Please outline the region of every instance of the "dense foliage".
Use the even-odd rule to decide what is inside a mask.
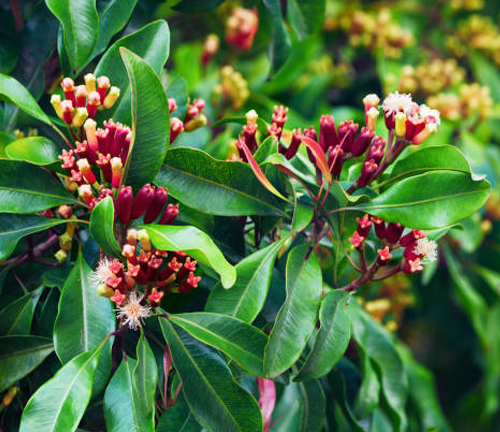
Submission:
[[[319,0],[147,0],[0,0],[0,395],[0,430],[28,432],[219,431],[263,432],[368,431],[492,431],[500,427],[500,228],[500,71],[500,18],[496,0],[408,1],[391,2]]]

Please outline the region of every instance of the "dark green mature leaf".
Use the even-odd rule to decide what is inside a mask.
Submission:
[[[128,156],[124,171],[122,182],[132,186],[137,190],[147,183],[153,180],[161,166],[168,148],[170,131],[169,124],[169,108],[168,101],[160,80],[151,66],[138,56],[122,46],[120,52],[129,77],[132,93],[131,101],[132,111],[132,137]]]
[[[107,298],[99,296],[97,292],[97,284],[91,281],[91,269],[80,254],[63,288],[59,303],[59,311],[54,328],[54,342],[56,353],[64,364],[77,355],[97,347],[108,334],[115,330],[115,316],[110,302]]]
[[[392,171],[387,177],[383,179],[383,184],[399,181],[407,177],[424,173],[430,171],[456,171],[464,173],[471,174],[471,168],[468,161],[463,154],[457,147],[450,145],[438,145],[436,146],[428,146],[412,153],[408,156],[396,162]]]
[[[277,256],[286,239],[282,239],[246,257],[235,266],[237,275],[236,282],[233,287],[229,290],[224,289],[220,283],[216,284],[213,288],[208,299],[205,307],[206,311],[219,313],[236,317],[247,322],[252,322],[260,312],[266,299],[272,276],[274,264]]]
[[[150,23],[139,30],[116,41],[105,53],[98,64],[95,71],[96,76],[103,75],[108,76],[112,84],[120,88],[121,92],[120,97],[113,108],[104,112],[106,113],[99,117],[105,119],[112,117],[115,121],[119,121],[127,125],[131,125],[132,121],[131,108],[131,93],[129,77],[119,51],[120,47],[124,47],[130,50],[139,56],[151,66],[158,75],[165,64],[169,54],[169,48],[170,34],[168,26],[165,21],[160,20]]]
[[[270,57],[275,71],[277,71],[286,61],[289,55],[291,44],[290,36],[283,19],[281,8],[281,2],[278,0],[263,0],[264,5],[267,7],[274,22],[274,31],[273,38],[270,49]]]
[[[170,347],[173,363],[182,381],[182,386],[186,400],[191,410],[200,424],[209,431],[248,432],[260,431],[263,427],[261,413],[256,400],[242,388],[238,384],[232,376],[229,369],[222,359],[210,348],[200,343],[179,327],[164,318],[160,318],[160,325],[165,339]]]
[[[153,244],[159,249],[169,251],[175,251],[179,250],[183,251],[200,262],[214,269],[220,275],[222,285],[226,288],[230,288],[234,283],[236,279],[236,269],[227,261],[222,253],[208,235],[194,227],[186,226],[176,226],[151,224],[149,225],[144,225]]]
[[[321,326],[314,340],[313,346],[297,376],[293,379],[297,381],[318,378],[327,374],[341,358],[347,348],[350,338],[350,322],[346,312],[348,296],[345,292],[334,291],[327,294],[322,302],[320,310],[320,320]]]
[[[275,408],[272,415],[271,424],[274,424],[272,431],[275,432],[299,432],[301,425],[301,417],[302,411],[301,400],[301,392],[299,388],[299,384],[293,382],[286,386],[285,385],[283,392],[277,401]]]
[[[92,58],[104,51],[113,36],[114,35],[123,28],[129,19],[136,5],[137,0],[108,0],[100,2],[98,11],[99,17],[99,31],[98,38],[91,57]]]
[[[326,0],[311,0],[307,1],[291,0],[287,4],[287,12],[288,18],[292,27],[297,33],[301,37],[305,36],[306,34],[314,32],[320,29],[324,21],[326,6]]]
[[[365,351],[365,349],[362,345],[358,345],[358,349],[360,357],[360,361],[362,369],[362,382],[355,401],[354,411],[357,417],[362,419],[366,417],[379,405],[380,393],[380,385],[379,380],[369,357]]]
[[[156,386],[158,378],[158,373],[157,366],[154,354],[142,331],[136,348],[137,356],[137,363],[132,375],[137,399],[139,402],[139,406],[146,418],[153,417],[154,419],[154,406]]]
[[[45,166],[55,164],[60,165],[59,157],[60,153],[59,147],[52,141],[44,137],[30,137],[17,140],[11,143],[6,147],[5,151],[8,158],[16,160],[22,160],[36,165]]]
[[[35,309],[44,287],[41,287],[15,300],[0,311],[0,335],[27,335],[30,333],[31,325]]]
[[[80,203],[65,188],[62,184],[55,179],[51,174],[39,167],[21,161],[7,160],[0,160],[0,212],[11,213],[30,213],[43,210],[63,204]]]
[[[0,260],[7,258],[12,252],[20,239],[30,234],[48,229],[54,226],[67,222],[67,220],[59,219],[54,219],[33,215],[8,214],[0,213]]]
[[[198,312],[199,313],[190,313],[171,315],[169,317],[171,321],[181,327],[198,340],[223,352],[241,366],[250,372],[259,376],[263,376],[263,359],[264,349],[267,342],[267,336],[259,329],[237,318],[219,314]]]
[[[321,432],[325,418],[326,402],[325,395],[319,380],[312,380],[310,381],[299,383],[299,391],[301,407],[301,432]]]
[[[129,357],[122,361],[107,387],[104,397],[104,413],[108,432],[154,432],[154,411],[149,414],[143,411],[135,383],[134,371],[137,367],[137,361]]]
[[[89,230],[90,234],[106,254],[121,257],[121,249],[114,235],[114,224],[115,214],[113,201],[111,197],[107,197],[95,206],[91,213]]]
[[[58,19],[61,23],[63,30],[64,45],[67,53],[69,61],[74,70],[77,70],[84,65],[91,57],[98,38],[99,24],[99,18],[97,13],[95,0],[46,0],[46,4],[51,11]]]
[[[380,379],[382,393],[390,411],[392,422],[396,431],[402,431],[406,430],[407,422],[405,407],[408,395],[408,384],[401,359],[394,347],[394,343],[385,329],[377,323],[361,309],[358,305],[353,303],[348,312],[351,318],[352,328],[354,337],[357,343],[362,346],[366,354],[371,360],[377,369]]]
[[[218,161],[203,151],[195,149],[178,147],[170,149],[167,153],[165,160],[165,165],[158,174],[155,180],[156,184],[167,187],[171,195],[186,205],[202,212],[210,214],[226,216],[269,215],[284,215],[284,203],[266,190],[254,175],[248,164],[236,161]]]
[[[183,0],[176,4],[173,9],[181,12],[192,13],[196,13],[205,12],[217,7],[226,0]]]
[[[166,86],[166,92],[169,98],[175,99],[177,106],[176,110],[172,113],[172,117],[177,117],[180,119],[184,119],[188,104],[188,96],[187,83],[186,79],[179,74],[175,72],[170,72],[167,79]]]
[[[49,125],[52,125],[52,123],[47,115],[42,110],[26,88],[15,79],[4,74],[0,74],[0,99],[18,107],[26,113],[40,121]]]
[[[459,172],[443,171],[432,171],[427,173],[409,177],[397,183],[369,202],[364,204],[359,204],[355,208],[379,217],[390,222],[399,222],[407,227],[423,229],[435,229],[449,226],[471,215],[485,203],[490,194],[491,186],[486,180],[476,181],[472,180],[469,174]]]
[[[200,432],[201,428],[190,411],[185,399],[183,392],[181,391],[177,397],[175,405],[163,413],[157,427],[156,432],[170,432],[174,431],[179,432]]]
[[[474,75],[478,82],[490,89],[494,101],[499,102],[500,100],[500,74],[497,67],[495,66],[482,55],[477,52],[473,52],[470,56],[471,65],[474,73]]]
[[[264,363],[264,370],[267,376],[272,377],[278,376],[295,363],[299,357],[314,329],[317,318],[322,286],[322,277],[318,259],[308,245],[301,245],[293,249],[288,256],[286,268],[286,292],[287,296],[285,302],[278,313],[265,350]]]
[[[54,350],[51,338],[24,335],[26,336],[6,336],[0,337],[0,391],[3,391],[28,374],[44,360]]]

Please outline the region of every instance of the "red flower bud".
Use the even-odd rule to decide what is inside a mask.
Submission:
[[[292,132],[292,138],[289,146],[286,150],[285,156],[287,159],[291,159],[297,153],[301,140],[298,136],[302,135],[302,130],[300,129],[294,129]]]
[[[170,144],[172,144],[180,133],[184,131],[184,127],[183,123],[179,118],[175,117],[171,117],[170,120]]]
[[[114,139],[111,143],[109,151],[112,157],[116,156],[120,156],[123,147],[125,142],[126,137],[129,132],[130,131],[128,127],[124,126],[117,122],[115,129]]]
[[[155,192],[154,198],[146,212],[144,216],[144,223],[148,224],[153,222],[159,215],[164,206],[167,201],[168,197],[168,191],[166,188],[158,187]]]
[[[373,216],[369,216],[374,225],[376,234],[380,239],[384,239],[386,236],[386,229],[385,222],[381,219]]]
[[[333,177],[338,179],[340,175],[342,169],[343,163],[343,151],[340,145],[336,145],[335,147],[330,147],[328,154],[329,158],[328,159],[328,164],[330,168]]]
[[[131,214],[133,197],[132,188],[129,186],[121,186],[118,195],[117,200],[116,211],[119,221],[123,224],[127,223],[130,219]]]
[[[152,308],[153,307],[158,307],[164,294],[164,292],[162,291],[157,291],[157,289],[155,288],[153,288],[150,295],[148,296],[148,300]]]
[[[362,168],[361,173],[357,181],[358,186],[361,187],[368,185],[373,174],[374,174],[378,167],[374,160],[369,160],[364,163]]]
[[[358,231],[354,231],[353,235],[349,239],[350,242],[357,248],[360,246],[365,239],[365,237],[359,235]]]
[[[107,144],[108,140],[107,139],[109,132],[108,130],[99,128],[96,131],[96,136],[98,143],[98,149],[101,154],[105,155],[109,154],[109,149],[108,151]]]
[[[358,226],[357,231],[360,235],[366,238],[367,238],[373,223],[370,219],[368,214],[366,214],[361,218],[356,218],[357,223],[358,221]]]
[[[73,150],[71,150],[67,151],[63,149],[62,151],[62,155],[58,157],[63,161],[62,168],[67,170],[70,174],[76,167],[75,159],[73,155]]]
[[[323,115],[320,119],[320,124],[319,143],[323,150],[326,151],[331,147],[337,146],[340,142],[339,137],[337,133],[335,128],[335,124],[333,116],[329,115]]]
[[[132,133],[129,128],[129,130],[125,138],[125,140],[122,149],[121,157],[123,165],[125,165],[128,155],[131,141]]]
[[[103,176],[106,182],[111,182],[112,178],[112,173],[110,161],[111,157],[109,154],[105,156],[101,153],[98,159],[96,163],[100,168],[103,174]]]
[[[155,193],[155,187],[149,184],[145,184],[139,191],[134,199],[132,209],[131,218],[136,219],[140,217],[148,208],[153,200]]]
[[[101,76],[97,78],[97,90],[99,94],[101,102],[102,101],[104,101],[107,92],[111,85],[110,82],[109,78],[106,76]]]
[[[338,127],[338,136],[342,147],[345,153],[350,152],[351,150],[352,144],[354,141],[358,131],[359,125],[358,123],[355,123],[351,120],[347,120],[340,123]]]
[[[170,204],[166,207],[165,211],[159,221],[159,224],[167,225],[172,223],[177,217],[179,213],[179,206],[177,205]]]
[[[313,126],[308,127],[310,128],[304,130],[303,135],[317,142],[318,141],[318,137],[316,132]],[[307,148],[307,154],[310,161],[314,164],[316,164],[316,159],[312,152],[311,152],[309,148]]]
[[[188,277],[186,281],[179,286],[179,291],[182,293],[187,293],[198,286],[198,283],[201,279],[201,277],[197,277],[191,272]]]
[[[380,265],[384,265],[388,264],[389,260],[393,257],[391,253],[390,254],[390,250],[389,246],[386,246],[382,249],[378,249],[377,252],[378,253],[377,262]]]
[[[399,223],[389,223],[386,229],[386,237],[389,243],[396,243],[400,238],[404,230],[404,227]]]
[[[366,161],[374,160],[377,165],[379,165],[385,153],[386,142],[385,139],[377,135],[373,140],[373,142],[368,152],[366,157]]]
[[[75,89],[74,82],[71,78],[68,77],[63,79],[61,83],[61,88],[62,86],[65,96],[66,100],[68,100],[72,102],[72,106],[75,107],[76,105],[76,100],[74,92]]]
[[[87,94],[87,89],[85,85],[80,85],[76,87],[76,106],[79,107],[86,107],[87,98],[88,92]]]
[[[84,176],[86,181],[91,184],[94,185],[97,181],[95,176],[90,167],[88,160],[84,158],[85,159],[80,159],[77,161],[77,165],[79,170],[83,175]]]
[[[61,108],[63,119],[63,121],[67,124],[71,124],[73,120],[73,110],[74,106],[71,100],[66,100],[61,102]]]
[[[425,233],[421,230],[415,229],[401,238],[400,243],[403,246],[407,246],[413,243],[417,240],[423,238],[425,238]]]
[[[81,158],[86,158],[92,166],[96,163],[97,157],[96,153],[88,146],[87,141],[79,142],[78,140],[76,143],[76,148],[75,153]]]
[[[89,119],[90,118],[94,118],[97,112],[98,108],[101,104],[101,99],[98,92],[93,91],[88,94],[88,99],[86,107],[87,109]]]
[[[375,132],[367,127],[362,127],[360,133],[354,142],[352,143],[351,150],[352,155],[356,157],[361,156],[366,150],[370,144],[374,136]]]

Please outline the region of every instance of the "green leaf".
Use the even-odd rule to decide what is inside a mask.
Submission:
[[[284,203],[265,189],[253,174],[251,168],[246,163],[235,161],[218,161],[203,151],[195,149],[178,147],[170,149],[167,153],[165,163],[155,179],[155,183],[168,188],[170,194],[181,202],[190,207],[205,213],[226,216],[271,215],[284,215]]]
[[[4,74],[0,74],[0,99],[6,102],[16,106],[31,116],[44,123],[52,126],[52,123],[47,115],[42,110],[26,88],[15,79]]]
[[[156,432],[170,432],[174,431],[179,432],[200,432],[201,428],[190,411],[182,391],[180,392],[176,400],[176,404],[163,413],[157,427]]]
[[[161,166],[168,148],[170,131],[169,124],[169,107],[167,98],[160,80],[151,66],[138,56],[122,46],[120,52],[128,74],[132,91],[131,103],[132,109],[132,137],[128,156],[123,175],[122,182],[132,186],[137,190],[147,183],[153,180]]]
[[[161,71],[169,55],[169,48],[170,34],[168,26],[166,22],[162,20],[158,20],[147,25],[139,30],[116,41],[106,52],[102,57],[96,68],[95,73],[96,76],[104,75],[108,76],[112,84],[120,88],[120,97],[112,109],[104,111],[103,115],[99,116],[101,120],[111,118],[124,124],[131,125],[132,121],[131,108],[131,93],[129,77],[119,51],[120,47],[125,47],[139,56],[152,67],[158,75]]]
[[[53,350],[52,340],[48,338],[37,336],[6,336],[0,337],[0,391],[3,391],[28,374],[40,364]]]
[[[234,283],[236,279],[236,271],[234,267],[228,263],[222,253],[208,235],[194,227],[186,226],[176,226],[152,224],[148,225],[144,225],[153,244],[159,249],[169,251],[175,251],[179,250],[183,251],[200,262],[214,269],[220,275],[222,285],[226,288],[230,288]]]
[[[172,117],[177,117],[182,120],[185,116],[185,114],[187,109],[189,97],[188,98],[187,82],[185,78],[175,72],[170,72],[167,78],[166,87],[166,92],[169,98],[175,99],[177,105],[177,109],[172,113]]]
[[[154,412],[147,414],[142,410],[135,384],[134,370],[137,368],[137,361],[129,357],[122,361],[107,387],[104,397],[104,412],[107,429],[108,432],[154,432]]]
[[[261,414],[257,401],[234,380],[229,369],[222,359],[210,348],[200,343],[179,327],[164,318],[159,319],[163,335],[170,348],[174,366],[180,377],[184,394],[191,411],[202,426],[210,431],[245,432],[261,431],[263,427]]]
[[[56,352],[62,363],[66,363],[77,355],[97,347],[106,336],[115,330],[115,316],[109,299],[98,295],[95,283],[91,280],[91,269],[80,254],[63,288],[59,302],[59,312],[54,327],[54,343]]]
[[[5,335],[27,335],[30,333],[31,325],[35,309],[43,289],[43,286],[15,300],[0,311],[0,334]]]
[[[396,431],[406,431],[407,419],[405,409],[408,393],[408,384],[401,359],[395,349],[393,340],[386,330],[363,311],[363,309],[353,302],[352,307],[348,308],[348,312],[351,318],[352,328],[355,341],[362,346],[366,354],[371,360],[375,366],[380,377],[381,390],[389,409],[392,421]]]
[[[114,225],[115,213],[113,201],[111,197],[107,197],[95,206],[91,213],[89,230],[90,234],[93,238],[104,251],[107,255],[121,256],[121,249],[114,235]]]
[[[380,384],[376,373],[370,359],[362,345],[358,345],[358,349],[360,357],[360,361],[362,368],[362,382],[357,395],[354,408],[355,413],[358,418],[365,418],[379,406]]]
[[[43,231],[57,225],[68,222],[67,220],[59,219],[54,219],[33,215],[8,214],[0,213],[0,261],[6,258],[12,253],[20,239],[33,233]]]
[[[286,239],[285,238],[257,251],[241,260],[235,267],[237,275],[236,281],[233,287],[229,290],[224,289],[219,282],[213,288],[209,296],[205,307],[206,311],[219,313],[233,316],[247,322],[252,322],[261,310],[267,297],[276,258]]]
[[[7,157],[11,159],[25,161],[33,164],[42,166],[53,165],[52,169],[54,169],[55,165],[60,166],[61,164],[59,159],[60,151],[59,147],[52,141],[44,137],[29,137],[14,141],[7,146],[5,150]]]
[[[36,391],[28,402],[23,412],[19,432],[36,432],[40,431],[49,432],[72,432],[77,428],[91,397],[94,377],[101,351],[100,347],[91,351],[80,354],[60,369],[55,376],[44,384]]]
[[[197,13],[206,12],[222,4],[226,0],[182,0],[172,8],[180,12],[191,13]]]
[[[81,203],[70,194],[61,183],[56,180],[51,174],[41,168],[21,161],[7,160],[0,160],[0,212],[11,213],[30,213],[43,210],[63,204]]]
[[[312,380],[310,381],[299,383],[299,391],[301,407],[301,432],[321,432],[323,429],[323,424],[325,419],[326,401],[324,393],[321,384],[319,380]]]
[[[387,184],[395,181],[399,181],[410,176],[421,174],[430,171],[454,171],[471,174],[471,168],[467,160],[461,151],[454,146],[450,145],[438,145],[425,147],[396,162],[393,169],[387,177],[383,179],[382,184]]]
[[[468,217],[480,208],[486,201],[490,194],[491,186],[486,180],[473,181],[469,174],[449,171],[432,171],[427,173],[409,177],[397,183],[369,202],[353,208],[361,210],[390,222],[398,222],[405,226],[415,229],[434,229],[446,227]]]
[[[97,13],[95,0],[45,0],[48,7],[61,23],[63,30],[64,45],[67,53],[70,64],[75,71],[86,64],[91,57],[98,38],[99,24],[99,18]]]
[[[137,363],[133,371],[133,378],[134,386],[139,404],[140,407],[146,417],[154,417],[154,407],[156,386],[158,378],[158,372],[155,357],[143,332],[142,331],[136,348],[137,356]]]
[[[483,56],[477,52],[475,52],[470,55],[471,64],[474,75],[478,82],[490,89],[493,100],[496,102],[500,102],[500,74],[497,67],[495,66]]]
[[[107,0],[99,4],[99,29],[98,38],[91,57],[92,58],[101,53],[105,50],[112,37],[123,28],[129,19],[136,5],[137,0]]]
[[[270,377],[276,377],[293,365],[298,359],[314,329],[317,319],[322,287],[322,277],[318,259],[307,244],[294,248],[288,255],[286,267],[286,299],[277,316],[265,350],[264,363],[264,371]]]
[[[169,315],[170,320],[182,328],[198,340],[223,352],[246,370],[258,376],[263,376],[263,364],[262,360],[264,352],[264,348],[267,342],[267,336],[259,329],[237,318],[219,314],[198,312],[199,313],[190,313]]]
[[[348,345],[350,338],[350,322],[346,312],[348,296],[345,292],[333,291],[326,295],[322,302],[320,310],[320,320],[321,326],[314,340],[313,346],[297,376],[293,379],[297,381],[321,377],[329,373],[330,371],[342,357]]]
[[[287,4],[287,12],[288,18],[292,27],[301,38],[310,33],[320,30],[324,22],[326,5],[326,0],[310,0],[306,1],[294,0],[290,0]]]
[[[238,124],[243,126],[247,124],[246,116],[228,116],[230,117],[225,117],[217,121],[213,124],[213,128],[216,128],[222,125],[227,124],[232,124],[230,123]],[[259,132],[264,136],[267,136],[267,131],[268,125],[265,120],[258,116],[257,123]]]
[[[286,61],[289,55],[291,47],[291,43],[290,36],[282,16],[281,3],[279,0],[263,0],[264,4],[269,11],[271,17],[274,23],[274,32],[272,42],[270,48],[270,57],[274,70],[277,71]]]

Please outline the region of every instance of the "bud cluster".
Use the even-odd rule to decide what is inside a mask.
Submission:
[[[254,39],[258,29],[259,19],[258,13],[256,8],[251,10],[240,7],[236,7],[232,12],[226,22],[226,40],[228,44],[241,50],[247,51],[252,47]]]
[[[228,65],[221,68],[220,72],[221,80],[220,84],[215,86],[213,94],[213,100],[214,104],[220,103],[223,105],[231,105],[233,111],[237,111],[243,106],[250,95],[247,82],[244,77],[231,66]]]
[[[64,101],[58,93],[51,96],[51,103],[58,117],[67,124],[78,128],[82,126],[87,118],[93,119],[99,110],[112,108],[120,94],[120,88],[111,85],[108,77],[104,76],[97,77],[90,73],[84,76],[85,84],[75,86],[73,79],[67,77],[62,80],[61,84],[64,94]]]
[[[180,133],[185,132],[183,131],[189,132],[193,131],[200,127],[205,126],[207,122],[207,118],[204,114],[206,104],[203,99],[195,99],[188,103],[185,116],[183,121],[179,118],[171,115],[177,110],[177,104],[174,98],[168,98],[170,118],[170,143],[173,143]]]

